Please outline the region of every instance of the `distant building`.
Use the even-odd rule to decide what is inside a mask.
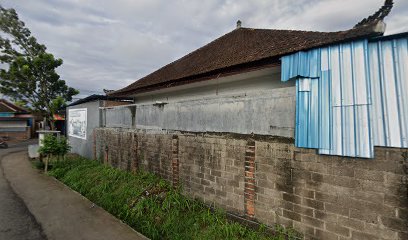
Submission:
[[[125,99],[108,97],[104,95],[98,95],[94,94],[76,101],[67,106],[65,116],[65,125],[64,130],[66,130],[66,134],[72,147],[72,152],[91,158],[93,150],[93,132],[95,128],[104,126],[103,116],[100,108],[110,107],[124,105],[131,103]]]
[[[0,136],[9,138],[11,140],[23,140],[30,139],[32,135],[32,128],[34,124],[34,117],[29,111],[10,102],[4,99],[0,99]]]

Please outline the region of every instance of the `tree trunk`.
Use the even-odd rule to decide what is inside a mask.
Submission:
[[[54,131],[55,129],[55,121],[51,119],[49,121],[50,129]]]
[[[46,116],[44,116],[43,121],[43,127],[42,125],[44,131],[45,129],[46,131],[47,127],[48,121]]]
[[[54,120],[52,115],[48,116],[45,117],[46,121],[46,123],[49,127],[51,131],[52,129],[54,132],[55,128],[55,120]]]
[[[44,130],[48,129],[47,128],[48,125],[49,127],[50,130],[55,130],[54,122],[55,122],[52,118],[52,116],[45,116],[44,119]]]

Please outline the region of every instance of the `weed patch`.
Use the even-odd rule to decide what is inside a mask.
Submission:
[[[34,168],[41,170],[43,170],[45,165],[44,164],[44,163],[38,160],[35,160],[31,162]]]
[[[53,163],[53,168],[48,174],[55,177],[120,219],[139,232],[152,239],[297,239],[293,233],[282,229],[273,236],[267,233],[264,227],[254,230],[234,222],[227,220],[225,212],[218,210],[212,211],[201,202],[182,195],[180,189],[173,189],[168,182],[152,174],[140,171],[135,174],[105,166],[97,162],[79,157],[68,156],[66,160]]]

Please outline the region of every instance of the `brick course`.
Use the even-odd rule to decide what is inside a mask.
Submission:
[[[172,183],[174,187],[177,187],[179,184],[179,140],[177,135],[174,135],[172,138]]]
[[[244,168],[245,174],[244,202],[246,204],[244,205],[245,211],[245,216],[250,219],[253,219],[255,215],[255,208],[256,190],[255,185],[256,187],[255,178],[255,141],[251,139],[247,141],[245,152],[245,170]]]
[[[375,148],[375,159],[364,159],[319,155],[313,150],[295,148],[291,139],[257,136],[178,133],[176,134],[149,133],[139,130],[126,130],[102,128],[95,131],[97,158],[103,159],[110,165],[126,170],[144,169],[159,175],[176,185],[181,184],[185,194],[201,199],[208,204],[223,208],[235,214],[270,225],[279,224],[294,228],[305,235],[305,239],[405,239],[408,235],[408,154],[406,149],[390,148]]]

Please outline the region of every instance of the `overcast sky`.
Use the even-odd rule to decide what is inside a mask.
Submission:
[[[70,86],[77,88],[84,95],[101,92],[103,88],[110,89],[119,89],[198,48],[235,28],[236,20],[241,19],[243,27],[258,28],[291,29],[321,31],[337,31],[351,28],[363,18],[373,13],[383,4],[384,0],[217,0],[114,0],[38,0],[34,1],[20,0],[0,0],[5,8],[15,8],[21,18],[39,41],[47,46],[49,52],[64,60],[64,65],[57,70]],[[408,31],[408,0],[394,0],[395,4],[390,16],[386,17],[387,29],[386,34],[404,32]]]

